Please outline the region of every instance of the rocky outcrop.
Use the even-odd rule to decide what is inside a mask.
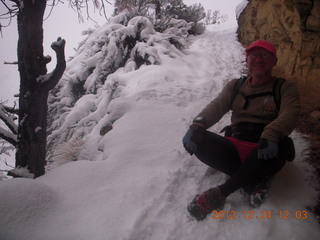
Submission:
[[[320,90],[320,0],[250,0],[247,5],[238,18],[238,36],[240,41],[245,47],[253,41],[257,39],[265,39],[274,43],[278,52],[278,63],[275,71],[279,74],[288,79],[297,81],[302,96],[302,100],[305,106],[305,111],[310,112],[316,108],[320,108],[320,104],[318,98],[318,94]]]

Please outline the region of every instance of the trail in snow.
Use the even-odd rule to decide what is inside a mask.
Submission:
[[[52,170],[44,176],[35,180],[16,179],[0,182],[0,239],[13,240],[19,239],[74,240],[104,240],[144,240],[178,240],[183,239],[198,240],[213,239],[218,240],[313,239],[319,239],[320,233],[316,220],[309,211],[308,219],[296,219],[294,212],[306,210],[306,206],[311,205],[316,193],[304,180],[312,176],[311,168],[303,162],[303,151],[307,146],[301,135],[295,133],[293,136],[298,146],[296,160],[292,163],[288,163],[275,179],[270,191],[270,198],[260,208],[250,209],[239,191],[231,195],[226,204],[225,211],[236,211],[238,219],[212,219],[210,215],[205,221],[199,222],[190,220],[185,207],[195,194],[220,184],[227,179],[227,175],[217,172],[205,176],[207,167],[183,150],[181,139],[195,115],[216,95],[228,80],[240,76],[244,66],[243,48],[236,40],[235,29],[222,30],[214,27],[204,34],[195,38],[193,44],[183,57],[174,59],[167,57],[160,66],[148,66],[133,72],[126,73],[120,70],[113,75],[120,87],[119,97],[113,100],[109,107],[110,113],[118,116],[112,130],[103,137],[99,136],[99,124],[89,135],[80,155],[82,160],[66,164]],[[210,130],[217,132],[230,122],[227,115]],[[272,219],[255,218],[261,215],[260,211],[272,211]],[[290,219],[281,219],[278,211],[290,211]],[[244,218],[243,212],[252,210],[255,214],[253,219]]]

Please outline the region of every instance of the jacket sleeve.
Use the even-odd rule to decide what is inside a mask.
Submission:
[[[295,84],[287,81],[285,81],[281,89],[281,105],[278,117],[273,121],[266,126],[261,136],[261,137],[278,143],[280,139],[291,134],[291,133],[298,124],[299,117],[300,113],[300,101],[298,91]]]
[[[198,114],[196,118],[201,117],[204,119],[205,124],[205,128],[209,128],[218,122],[231,108],[233,100],[234,94],[234,89],[237,79],[233,79],[235,80],[230,81],[222,90],[216,98],[212,101]]]

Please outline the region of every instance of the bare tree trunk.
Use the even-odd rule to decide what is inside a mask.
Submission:
[[[155,11],[156,9],[156,19],[161,19],[162,14],[161,11],[161,1],[160,0],[156,0],[155,3],[156,7]]]
[[[65,69],[64,44],[55,48],[58,60],[57,66],[53,73],[51,78],[46,81],[39,81],[39,77],[46,75],[47,72],[46,65],[50,60],[46,59],[43,55],[43,18],[46,5],[46,0],[23,0],[19,6],[18,21],[18,31],[19,35],[18,46],[18,64],[20,75],[19,117],[18,138],[16,161],[16,167],[27,167],[33,173],[35,177],[39,177],[45,173],[46,138],[47,118],[47,100],[49,91],[53,88],[61,77]]]

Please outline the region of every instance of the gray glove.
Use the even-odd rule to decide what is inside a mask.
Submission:
[[[196,124],[192,124],[183,138],[182,142],[183,142],[184,147],[189,154],[192,155],[197,151],[198,146],[202,144],[205,138],[205,131],[204,127],[201,126]]]
[[[276,158],[278,155],[278,143],[270,141],[266,139],[261,138],[259,141],[258,150],[258,159],[270,160],[271,159]]]

